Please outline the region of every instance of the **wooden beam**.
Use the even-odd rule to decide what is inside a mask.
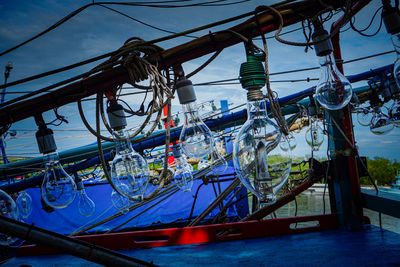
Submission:
[[[70,84],[48,93],[6,106],[0,109],[0,127],[7,125],[64,105],[71,103],[99,92],[105,92],[119,85],[129,82],[129,77],[127,72],[123,67],[119,66],[110,70],[104,71],[89,77]],[[147,59],[152,63],[159,62],[160,68],[164,68],[179,64],[231,46],[243,41],[225,30],[214,34],[210,34],[186,43],[164,51],[160,54],[154,54]],[[314,15],[325,9],[318,0],[306,0],[308,1],[299,2],[282,6],[278,9],[283,16],[285,26],[300,22],[306,18]],[[250,19],[229,29],[251,38],[260,35],[260,32],[266,33],[274,30],[278,27],[274,24],[278,20],[268,11],[261,11],[257,16]]]

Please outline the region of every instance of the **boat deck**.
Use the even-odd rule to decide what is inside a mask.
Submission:
[[[125,250],[121,252],[127,255],[162,266],[202,266],[206,265],[219,266],[336,266],[372,266],[376,265],[391,266],[400,266],[400,235],[374,226],[367,226],[364,231],[348,231],[340,229],[260,238],[202,244],[194,244],[143,249]],[[2,266],[18,266],[22,265],[39,266],[99,266],[93,263],[67,255],[52,255],[44,256],[13,258]]]

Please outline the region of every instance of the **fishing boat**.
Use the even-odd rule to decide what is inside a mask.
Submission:
[[[38,75],[7,83],[7,74],[2,90],[20,84],[100,60],[105,60],[77,76],[0,103],[0,124],[2,137],[11,131],[14,124],[29,118],[35,121],[35,140],[41,155],[12,162],[5,160],[6,151],[1,140],[3,163],[0,167],[0,259],[4,266],[95,266],[99,264],[106,266],[241,266],[246,265],[275,266],[400,265],[400,234],[374,226],[364,212],[364,208],[400,218],[400,195],[360,187],[360,177],[370,177],[366,161],[357,148],[352,119],[356,118],[374,134],[379,135],[398,130],[399,120],[400,72],[399,63],[369,67],[354,75],[344,76],[340,37],[347,22],[355,32],[364,33],[351,24],[354,17],[367,8],[370,1],[335,1],[303,0],[282,2],[269,6],[257,6],[247,13],[187,31],[148,41],[135,37],[130,38],[117,50],[85,61]],[[268,50],[266,33],[275,32],[274,39],[285,45],[312,47],[320,62],[321,77],[315,86],[280,97],[272,89],[268,66],[272,52]],[[201,83],[196,84],[194,75],[200,72],[224,50],[239,43],[245,59],[236,66],[241,88],[246,93],[247,107],[233,105],[227,92],[218,108],[215,98],[197,105]],[[95,137],[96,142],[58,152],[54,130],[67,120],[58,109],[71,103],[89,133]],[[289,203],[296,203],[296,196],[315,188],[318,183],[324,198],[324,212],[304,216],[278,217],[276,211]],[[97,2],[82,7],[26,43],[50,31],[85,9],[94,6],[112,9],[109,5],[144,6],[162,8],[229,5],[223,1],[197,2],[185,1]],[[370,23],[379,11],[396,50],[399,55],[400,17],[398,2],[383,0]],[[218,26],[227,28],[195,37],[190,41],[165,49],[157,45],[161,42],[196,33]],[[282,28],[302,24],[307,41],[299,43],[283,40]],[[305,128],[305,142],[309,145],[301,160],[293,155],[296,148],[295,134]],[[123,99],[128,90],[135,90],[142,102],[136,111]],[[186,72],[183,64],[214,52],[213,56],[190,72]],[[326,158],[316,158],[324,141],[327,149]],[[173,112],[173,98],[183,107],[181,112]],[[142,118],[135,126],[129,125],[129,116]],[[393,104],[387,115],[382,107],[384,103]],[[212,111],[199,114],[203,105],[209,105]],[[49,110],[57,118],[51,122],[46,114]],[[23,44],[1,53],[0,58]],[[329,33],[325,28],[329,20],[332,25]],[[94,100],[90,109],[83,103]],[[399,189],[400,175],[393,187]],[[215,81],[214,85],[230,81]]]
[[[397,171],[396,180],[395,179],[392,183],[392,186],[387,188],[385,187],[381,187],[380,190],[385,192],[398,194],[400,191],[399,192],[400,186],[400,178],[399,171]]]
[[[392,188],[395,189],[400,189],[400,174],[398,170],[397,174],[396,179],[397,180],[393,181]]]

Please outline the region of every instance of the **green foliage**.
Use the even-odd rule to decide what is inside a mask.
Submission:
[[[381,157],[374,157],[374,159],[367,158],[367,164],[368,170],[373,180],[377,182],[377,185],[385,185],[390,186],[395,179],[396,174],[397,170],[400,170],[400,163],[396,160],[392,161],[388,159]],[[360,185],[372,185],[371,180],[367,177],[360,177]]]

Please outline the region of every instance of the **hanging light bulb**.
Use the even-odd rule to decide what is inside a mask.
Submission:
[[[356,93],[354,92],[352,92],[352,97],[350,101],[351,106],[355,109],[356,108],[358,108],[361,104],[361,103]]]
[[[193,185],[193,177],[192,173],[193,171],[193,167],[189,164],[187,162],[185,158],[181,153],[179,146],[175,144],[172,148],[172,152],[175,159],[176,170],[175,171],[173,175],[173,179],[179,189],[185,192],[190,192]]]
[[[178,114],[177,114],[174,119],[174,125],[177,126],[179,125],[180,121]]]
[[[213,146],[213,136],[210,130],[201,119],[199,115],[196,103],[196,95],[191,81],[183,77],[177,81],[175,85],[180,103],[182,104],[185,118],[184,123],[179,140],[182,152],[189,157],[202,158],[210,154]]]
[[[30,215],[32,212],[32,199],[30,195],[25,191],[21,191],[23,192],[20,192],[16,201],[16,204],[18,208],[19,214],[22,220],[23,219],[27,219]]]
[[[397,87],[396,89],[391,83],[391,90],[394,97],[394,102],[389,111],[389,115],[390,119],[394,126],[400,127],[400,105],[399,101],[400,75],[400,15],[398,12],[397,8],[392,7],[390,1],[383,1],[383,5],[382,16],[387,32],[391,35],[391,39],[397,56],[396,60],[394,64],[393,73],[394,80],[396,81]]]
[[[108,108],[107,109],[108,116],[111,128],[115,131],[113,133],[116,146],[116,154],[112,162],[111,169],[111,179],[114,186],[118,193],[132,200],[137,200],[141,201],[148,185],[150,172],[148,165],[145,159],[133,149],[128,132],[124,130],[127,124],[122,106],[118,104],[116,100],[111,100]]]
[[[319,58],[320,70],[320,77],[316,89],[315,98],[323,108],[330,110],[339,110],[346,106],[350,101],[352,97],[352,88],[350,83],[346,77],[338,70],[332,53],[333,49],[330,39],[326,39],[330,36],[323,28],[321,23],[316,22],[314,32],[312,36],[313,42],[319,42],[314,45],[316,54]]]
[[[396,127],[400,127],[400,100],[397,98],[395,98],[393,103],[389,110],[389,117],[391,121],[392,124]]]
[[[320,147],[323,143],[324,139],[323,129],[320,125],[318,118],[310,118],[310,126],[308,130],[306,131],[305,136],[307,144],[314,150],[312,151],[318,151]]]
[[[211,103],[212,110],[213,112],[217,111],[217,108],[213,100]]]
[[[394,64],[393,72],[394,78],[396,82],[398,87],[400,87],[400,15],[398,12],[397,8],[391,6],[391,1],[382,1],[383,3],[382,18],[384,22],[387,32],[391,35],[391,39],[395,50],[397,55],[397,58]]]
[[[388,133],[392,130],[394,129],[394,125],[391,122],[388,116],[382,112],[380,107],[375,107],[374,109],[374,113],[370,126],[370,130],[373,134],[380,135]]]
[[[395,79],[391,79],[389,85],[391,94],[393,97],[393,103],[389,109],[389,110],[388,114],[392,124],[396,127],[400,127],[400,89],[397,85],[397,83],[393,80]]]
[[[357,121],[358,121],[360,125],[365,126],[369,126],[373,117],[373,113],[375,113],[370,108],[364,107],[360,107],[362,108],[358,108],[356,112],[357,112]]]
[[[129,212],[129,206],[130,202],[128,198],[118,193],[114,190],[112,190],[111,197],[111,201],[114,207],[122,213],[125,214]],[[128,187],[124,184],[120,186],[120,189],[128,191]]]
[[[235,139],[233,154],[234,167],[237,174],[243,185],[257,197],[261,206],[267,205],[275,202],[277,193],[287,181],[290,171],[291,166],[290,149],[284,151],[281,149],[280,142],[287,142],[286,137],[282,135],[277,126],[267,116],[266,104],[261,89],[265,84],[266,80],[264,69],[261,62],[265,60],[265,54],[257,54],[250,47],[246,47],[247,57],[247,61],[241,65],[240,72],[240,81],[244,89],[248,90],[247,97],[247,108],[248,118],[241,128]]]
[[[290,133],[285,137],[287,141],[288,142],[280,142],[279,144],[281,149],[284,151],[294,150],[296,148],[297,144],[297,142],[293,134],[291,133]]]
[[[4,191],[0,189],[0,215],[9,218],[16,220],[18,220],[19,215],[17,206],[13,199],[5,192]],[[14,242],[17,239],[0,232],[0,245],[8,245]]]
[[[310,100],[308,108],[308,114],[309,120],[308,118],[309,128],[305,134],[305,138],[307,143],[312,149],[314,151],[318,151],[324,140],[323,128],[320,125],[320,120],[318,119],[318,115],[319,111],[314,99],[311,95]]]
[[[41,188],[41,193],[43,201],[49,206],[55,209],[59,209],[64,208],[74,201],[76,194],[76,185],[74,181],[63,168],[59,161],[59,156],[55,149],[57,149],[52,130],[46,127],[41,116],[38,121],[39,129],[36,133],[36,137],[40,153],[43,153],[43,157],[45,169],[44,177]]]
[[[378,107],[383,104],[379,96],[379,91],[373,86],[371,85],[375,84],[371,81],[369,81],[370,91],[371,89],[369,96],[369,106],[358,106],[355,111],[357,112],[357,121],[363,126],[370,126],[372,122],[372,120],[375,116],[376,112],[377,109],[374,107]]]
[[[209,163],[207,159],[203,158],[199,161],[197,169],[199,170],[209,167],[210,164]]]
[[[293,150],[297,147],[297,142],[295,137],[294,134],[290,133],[289,134],[287,137],[287,139],[289,146],[290,150],[294,151]],[[286,142],[284,142],[279,143],[282,144]]]
[[[79,179],[76,179],[77,188],[78,202],[78,208],[79,212],[82,216],[86,216],[88,217],[92,215],[95,211],[95,204],[88,196],[84,187],[82,180],[78,178]]]
[[[216,144],[213,146],[213,150],[211,154],[211,167],[213,171],[216,175],[219,175],[224,174],[227,169],[228,165],[226,161],[223,156],[219,153]]]
[[[400,87],[400,33],[396,33],[398,34],[393,34],[391,37],[393,45],[397,55],[397,58],[394,64],[393,72],[395,80],[398,86]]]

